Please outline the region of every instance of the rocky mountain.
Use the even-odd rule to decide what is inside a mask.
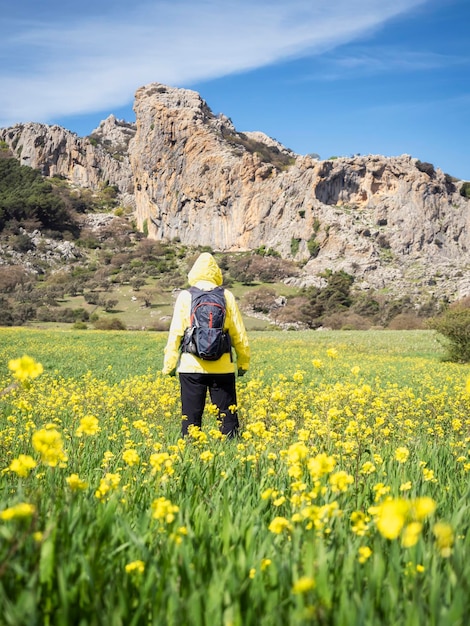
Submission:
[[[135,98],[135,125],[109,116],[89,137],[83,138],[57,126],[28,123],[0,130],[0,140],[7,143],[17,158],[48,176],[61,175],[77,186],[98,190],[104,183],[118,187],[121,203],[133,208],[138,226],[152,238],[167,241],[177,239],[186,244],[209,246],[215,250],[240,251],[265,247],[302,262],[302,272],[294,280],[299,284],[319,284],[324,270],[343,270],[355,276],[357,287],[420,298],[431,296],[453,300],[470,295],[470,201],[461,194],[462,182],[410,156],[387,157],[373,155],[321,160],[296,154],[261,132],[238,132],[228,117],[214,114],[197,92],[153,83],[137,90]]]

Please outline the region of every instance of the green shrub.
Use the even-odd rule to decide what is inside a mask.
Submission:
[[[276,298],[277,296],[275,290],[267,287],[261,287],[257,289],[249,292],[245,295],[244,302],[256,312],[260,312],[266,314],[270,313],[276,305]]]
[[[263,245],[258,248],[254,250],[254,253],[260,256],[266,257],[267,256],[278,258],[282,258],[279,252],[272,248],[268,248],[267,249],[265,245]]]
[[[423,318],[419,317],[419,316],[412,312],[404,312],[396,315],[388,324],[387,328],[391,330],[415,330],[422,329],[424,325]]]
[[[318,255],[320,251],[320,245],[318,241],[316,240],[315,235],[312,235],[308,241],[307,242],[307,247],[311,257],[315,259]]]
[[[86,330],[88,327],[86,323],[82,321],[76,321],[73,325],[73,329],[76,330]]]
[[[327,284],[324,288],[310,287],[305,290],[305,294],[308,299],[308,304],[302,306],[302,312],[305,316],[306,322],[310,328],[316,328],[323,324],[323,317],[347,309],[351,306],[353,301],[351,293],[351,287],[354,281],[354,277],[343,271],[335,272],[328,270],[323,275],[327,282]]]
[[[434,178],[435,176],[435,170],[433,164],[426,162],[422,162],[418,160],[416,162],[416,168],[420,171],[427,174],[430,178]]]
[[[292,256],[296,256],[297,252],[298,254],[300,243],[300,239],[292,237],[294,238],[291,239],[291,243],[290,247]]]
[[[470,362],[470,308],[450,308],[440,316],[430,319],[428,323],[429,327],[445,337],[447,344],[447,359],[451,361],[465,363]]]
[[[169,330],[170,324],[170,319],[166,319],[168,320],[157,320],[152,323],[153,324],[146,329],[149,331],[162,332],[166,332]]]
[[[95,329],[100,330],[126,330],[125,324],[118,318],[114,318],[112,319],[98,319],[94,321],[94,325]]]
[[[68,230],[76,232],[76,225],[74,219],[69,211],[65,200],[49,181],[42,177],[39,171],[20,164],[16,158],[1,158],[0,163],[0,232],[9,224],[30,222],[38,227],[60,231]]]
[[[470,198],[470,182],[464,182],[461,187],[460,191],[460,195],[468,199]]]

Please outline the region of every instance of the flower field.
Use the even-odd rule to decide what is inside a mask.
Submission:
[[[242,429],[238,440],[225,440],[219,433],[213,408],[208,403],[202,429],[181,441],[178,381],[159,374],[166,334],[148,333],[34,331],[26,329],[0,329],[0,613],[2,626],[61,625],[269,626],[312,624],[347,626],[387,624],[465,626],[470,613],[470,366],[441,362],[442,351],[431,331],[252,333],[252,369],[238,384],[238,408]]]

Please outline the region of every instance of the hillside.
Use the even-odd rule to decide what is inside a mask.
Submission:
[[[282,279],[295,288],[322,288],[329,273],[344,272],[353,277],[355,289],[384,298],[399,299],[406,295],[419,307],[430,301],[454,301],[470,295],[470,210],[466,184],[408,155],[387,158],[377,155],[336,158],[322,161],[306,156],[297,155],[260,132],[239,132],[224,114],[215,115],[197,93],[154,83],[137,90],[135,101],[136,125],[109,116],[89,137],[81,138],[58,126],[29,123],[0,130],[0,140],[20,162],[39,170],[46,177],[60,177],[81,194],[86,190],[94,196],[115,188],[117,203],[134,218],[137,229],[153,240],[169,244],[176,241],[193,248],[204,247],[227,253],[268,250],[296,263],[296,271]]]

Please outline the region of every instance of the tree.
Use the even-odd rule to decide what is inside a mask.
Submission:
[[[443,336],[446,340],[447,359],[454,362],[470,363],[470,308],[457,307],[455,308],[450,308],[441,315],[430,319],[428,323],[429,327],[433,329]]]
[[[302,307],[302,312],[311,327],[317,327],[321,325],[323,316],[333,313],[348,309],[352,303],[352,298],[350,290],[354,280],[352,276],[342,270],[338,272],[327,271],[324,276],[327,282],[326,286],[322,288],[314,287],[307,290],[308,304]]]
[[[14,158],[0,159],[0,232],[11,222],[23,223],[28,221],[37,222],[40,227],[60,232],[68,230],[77,232],[77,228],[64,202],[51,183],[43,178],[40,172],[29,167],[22,165]]]

